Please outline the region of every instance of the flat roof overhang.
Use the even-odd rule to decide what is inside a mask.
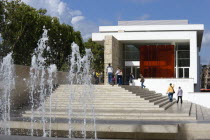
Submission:
[[[153,36],[156,35],[157,37],[157,39],[152,39],[152,38],[149,40],[154,40],[159,41],[158,36],[158,34],[170,33],[184,33],[192,31],[196,31],[197,35],[197,45],[199,48],[200,50],[201,46],[204,28],[204,25],[202,24],[190,24],[186,25],[153,25],[127,26],[100,26],[99,29],[99,33],[93,33],[92,36],[92,40],[99,43],[103,45],[104,39],[101,38],[101,34],[103,37],[106,33],[106,35],[111,35],[115,36],[119,41],[124,42],[131,42],[129,43],[135,42],[137,43],[138,41],[141,42],[146,39],[142,38],[139,38],[139,40],[136,40],[135,36],[133,39],[133,40],[130,38],[132,34],[139,33],[139,35],[144,34],[146,35],[148,33]],[[168,35],[163,38],[161,39],[167,41],[172,40],[170,41],[177,40],[178,39],[168,39],[170,38],[169,34],[166,34]],[[128,39],[125,38],[121,40],[120,37],[116,37],[118,36],[124,36],[122,34],[126,35]],[[184,40],[186,38],[179,38],[180,40]]]
[[[138,25],[130,26],[99,26],[99,31],[100,33],[107,32],[116,32],[120,31],[129,32],[148,32],[165,31],[203,31],[204,29],[204,25],[202,24],[190,24],[186,25],[140,25],[136,26]]]

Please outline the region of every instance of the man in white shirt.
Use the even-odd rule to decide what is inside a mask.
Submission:
[[[119,84],[119,78],[118,74],[120,73],[120,68],[118,66],[115,74],[116,79],[116,83]]]
[[[106,67],[106,72],[108,76],[108,82],[110,85],[112,81],[113,69],[110,63],[109,62],[107,69]]]

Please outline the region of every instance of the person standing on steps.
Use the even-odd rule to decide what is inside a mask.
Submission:
[[[173,94],[175,93],[174,88],[174,84],[173,87],[171,82],[168,88],[167,92],[169,99],[170,102],[174,101],[173,100]]]
[[[129,79],[129,83],[131,83],[132,85],[134,77],[133,73],[130,73]]]
[[[181,105],[183,103],[182,99],[183,93],[183,89],[182,91],[181,87],[178,88],[177,97],[177,104],[179,101],[179,97],[181,101]]]
[[[118,79],[119,77],[118,81],[119,79],[118,83],[119,81],[118,85],[122,85],[122,81],[123,75],[121,68],[120,71],[118,75]]]
[[[142,74],[140,74],[141,81],[140,79],[141,84],[141,88],[145,88],[146,86],[144,84],[145,80]]]
[[[108,76],[108,82],[110,85],[112,81],[113,69],[113,68],[109,62],[107,69],[106,67],[106,72]]]
[[[118,66],[117,69],[115,73],[116,83],[119,84],[119,78],[118,74],[120,73],[120,68]]]

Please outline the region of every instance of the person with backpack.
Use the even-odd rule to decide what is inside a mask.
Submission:
[[[169,99],[170,102],[174,101],[173,100],[173,94],[175,93],[174,88],[174,84],[172,87],[172,83],[170,83],[168,88],[167,92]]]
[[[106,67],[106,72],[108,76],[108,82],[110,85],[112,81],[113,69],[113,68],[109,62],[107,69]]]

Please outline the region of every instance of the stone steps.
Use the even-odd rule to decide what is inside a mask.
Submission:
[[[109,102],[110,101],[118,103],[116,102],[120,101],[118,102],[123,101],[128,101],[133,102],[131,101],[142,102],[150,102],[148,101],[143,99],[137,98],[120,98],[122,99],[116,98],[104,98],[106,99],[102,98],[95,98],[95,101],[92,102],[104,101],[108,101]],[[70,102],[69,101],[69,99],[67,98],[59,98],[55,99],[57,98],[51,100],[54,102],[59,101],[63,102],[64,101]],[[71,101],[74,101],[72,102],[77,101],[83,101],[78,98],[75,99]],[[46,101],[51,101],[49,100],[48,100]]]
[[[119,95],[121,99],[123,97],[128,98],[126,97],[135,98],[141,98],[139,96],[131,95],[133,94],[129,95],[130,94],[125,95],[121,94],[120,96],[120,94],[118,95],[106,94],[108,95],[104,94],[98,95],[100,94],[96,95],[93,95],[94,98],[103,97],[101,98],[106,97],[108,96],[109,98],[114,97],[118,98],[116,97],[120,98],[118,97]],[[60,97],[65,98],[66,98],[70,96],[71,95],[66,95],[68,94],[64,95],[52,95],[51,98],[62,98]],[[72,97],[80,97],[84,96],[85,95],[79,95],[77,93],[76,95],[72,95]],[[86,95],[85,96],[90,97],[89,95]]]
[[[143,116],[135,115],[137,116],[133,115],[106,115],[102,114],[104,115],[96,115],[95,117],[96,119],[107,120],[105,119],[114,120],[165,120],[178,121],[176,120],[181,121],[192,120],[196,120],[196,118],[195,117],[183,116]],[[51,114],[51,116],[58,118],[68,118],[70,117],[66,114],[67,115],[61,114],[57,114],[55,115]],[[76,115],[74,114],[76,118],[77,119],[84,119],[84,115],[83,117],[80,113],[80,115]],[[86,115],[85,118],[88,119],[92,119],[93,115]],[[30,117],[30,115],[24,114],[23,117]],[[34,117],[40,117],[39,115],[35,114],[34,113]],[[50,115],[46,114],[45,117],[50,117]],[[72,116],[72,120],[74,117],[74,116]]]
[[[163,112],[174,105],[175,101],[169,102],[167,97],[149,90],[142,89],[138,87],[127,87],[127,89],[121,87],[115,86],[114,87],[110,86],[105,86],[99,85],[101,86],[95,86],[94,91],[91,95],[95,98],[89,102],[87,99],[86,109],[87,115],[86,113],[88,119],[91,119],[92,116],[90,112],[92,112],[92,107],[94,107],[95,113],[97,119],[106,120],[173,120],[180,120],[178,121],[187,120],[195,120],[197,116],[191,116],[187,113],[174,113],[172,114]],[[68,89],[68,86],[59,86],[54,92],[51,97],[51,108],[53,117],[60,118],[68,118],[69,100],[70,89]],[[73,112],[77,119],[82,119],[83,115],[84,107],[82,101],[84,100],[79,100],[84,98],[82,93],[83,91],[83,86],[73,86],[74,93],[72,95],[73,99],[72,101],[71,108]],[[50,98],[48,98],[45,103],[46,117],[49,117],[50,103]],[[27,111],[22,117],[30,117],[32,112]],[[40,118],[39,111],[35,111],[34,117]],[[86,98],[91,98],[87,93]],[[90,104],[91,101],[94,104]]]
[[[145,110],[165,110],[163,108],[159,108],[157,105],[157,107],[153,106],[155,107],[150,106],[144,107],[137,107],[139,108],[133,107],[124,108],[118,107],[112,107],[114,106],[107,107],[101,106],[103,107],[96,107],[95,105],[94,109],[97,110],[140,110],[138,111]],[[68,106],[56,106],[60,109],[68,109]],[[83,109],[84,111],[84,107],[71,107],[76,110],[79,109]],[[87,107],[87,109],[90,109],[90,107]],[[49,109],[47,106],[46,109]]]
[[[132,101],[132,103],[128,102],[127,100],[121,101],[116,101],[104,100],[98,101],[100,100],[92,102],[95,104],[145,104],[150,102],[146,100],[140,101]],[[57,104],[69,104],[69,100],[63,101],[56,101],[55,99],[54,103]],[[74,101],[70,104],[80,104],[78,103],[82,104],[84,104],[80,101]],[[47,101],[46,104],[50,104],[50,101]],[[89,104],[91,103],[86,103]],[[149,103],[152,104],[154,103]],[[53,101],[52,102],[53,104]]]
[[[119,112],[113,112],[109,111],[111,112],[95,112],[96,117],[97,115],[102,116],[102,115],[109,116],[113,115],[113,116],[117,115],[121,115],[124,116],[122,115],[128,116],[126,115],[130,116],[128,115],[133,116],[139,116],[143,117],[143,116],[145,117],[150,116],[167,117],[165,116],[170,117],[177,117],[175,116],[183,117],[187,117],[190,115],[186,113],[154,113],[156,112],[152,113],[143,113],[129,112],[131,111],[125,112],[127,111]],[[57,112],[52,111],[51,114],[52,116],[52,114],[55,115],[68,115],[68,112],[56,111]],[[73,115],[80,115],[84,114],[84,112],[74,112]],[[94,114],[91,112],[88,112],[85,114],[90,116]],[[46,115],[50,115],[50,112],[48,111],[45,112]],[[30,114],[32,112],[28,111],[27,110],[26,114]],[[37,112],[34,113],[37,114]]]
[[[89,105],[95,105],[93,106],[98,105],[120,105],[118,106],[122,105],[123,107],[123,105],[127,106],[132,105],[141,106],[150,105],[154,106],[154,104],[153,103],[145,102],[137,102],[139,103],[131,102],[133,103],[127,102],[123,102],[119,103],[121,102],[115,103],[109,102],[103,103],[105,102],[94,102],[93,104],[87,103]],[[71,105],[80,105],[84,103],[73,102],[75,103],[71,103]],[[69,102],[64,102],[66,103],[60,102],[58,102],[62,104],[60,105],[69,105]],[[46,105],[49,105],[50,103],[51,102],[46,102],[45,106]],[[58,103],[52,103],[50,104],[54,104],[54,105]]]
[[[144,105],[139,104],[135,105],[137,104],[130,105],[124,104],[125,105],[119,104],[121,105],[115,104],[110,104],[112,105],[108,104],[96,104],[90,105],[89,103],[89,106],[94,106],[94,108],[100,108],[104,107],[104,108],[108,107],[119,108],[141,108],[146,107],[144,108],[152,107],[156,108],[158,107],[159,109],[159,106],[156,105],[156,106],[152,104],[142,104]],[[57,104],[52,104],[51,107],[57,107],[55,106],[62,107],[67,107],[70,105],[68,104],[63,104],[55,105]],[[80,107],[84,108],[83,107],[83,105],[81,104],[74,104],[70,106],[73,108]],[[45,107],[50,107],[50,105],[48,104],[46,104]]]

